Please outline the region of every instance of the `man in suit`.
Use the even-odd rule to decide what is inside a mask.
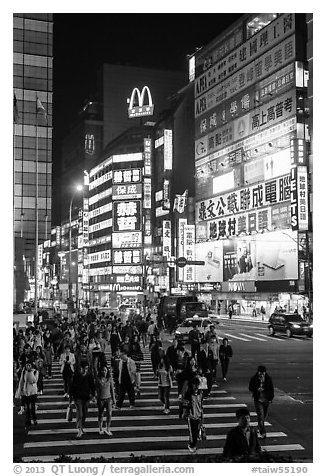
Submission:
[[[236,410],[236,417],[239,424],[228,432],[223,451],[223,456],[226,460],[236,462],[246,462],[255,461],[261,452],[261,448],[259,442],[256,430],[250,426],[250,413],[248,408],[244,407]]]

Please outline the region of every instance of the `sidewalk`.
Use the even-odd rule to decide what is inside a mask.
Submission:
[[[243,314],[239,315],[233,315],[231,320],[228,315],[229,314],[224,314],[210,313],[209,311],[209,317],[212,318],[221,319],[225,320],[226,319],[232,321],[241,321],[256,322],[260,322],[267,323],[269,319],[269,317],[265,314],[264,318],[263,319],[261,314],[255,317],[253,316]]]

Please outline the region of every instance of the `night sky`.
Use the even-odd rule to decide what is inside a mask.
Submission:
[[[197,47],[206,45],[242,15],[234,13],[151,13],[146,14],[132,13],[54,13],[53,82],[53,100],[54,126],[53,185],[55,198],[53,204],[53,220],[57,222],[60,197],[58,193],[59,189],[61,142],[63,136],[88,99],[96,99],[92,95],[95,91],[97,70],[104,63],[172,70],[185,72],[185,79],[188,75],[188,64],[186,55],[194,53]]]

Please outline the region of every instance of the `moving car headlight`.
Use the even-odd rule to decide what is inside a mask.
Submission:
[[[176,330],[175,334],[181,334],[181,332],[177,330]]]
[[[295,324],[291,323],[294,328],[299,328],[301,327],[297,324]]]

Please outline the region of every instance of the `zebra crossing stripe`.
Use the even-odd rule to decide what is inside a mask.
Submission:
[[[226,333],[224,333],[224,335],[229,337],[243,341],[250,342],[250,340],[249,339],[241,338],[241,337]]]
[[[132,450],[127,451],[122,451],[113,453],[111,452],[101,452],[100,455],[104,458],[109,459],[113,457],[117,459],[130,458],[131,453],[135,456],[141,456],[144,454],[144,450]],[[271,452],[275,451],[279,452],[298,451],[305,449],[299,444],[283,444],[285,445],[262,446],[261,449]],[[166,455],[176,456],[189,455],[188,448],[176,449],[172,452],[165,450],[146,450],[146,456],[168,456]],[[28,463],[36,460],[40,460],[43,462],[52,462],[58,455],[48,455],[46,456],[39,456],[23,457],[23,462]],[[216,455],[222,454],[224,448],[197,448],[197,454]],[[85,460],[89,460],[94,457],[94,453],[83,453],[82,455],[78,453],[68,454],[73,458],[81,457]]]
[[[258,338],[260,337],[255,337],[251,335],[243,334],[245,333],[240,333],[239,335],[253,339],[261,341],[264,341],[265,343],[266,339]]]

